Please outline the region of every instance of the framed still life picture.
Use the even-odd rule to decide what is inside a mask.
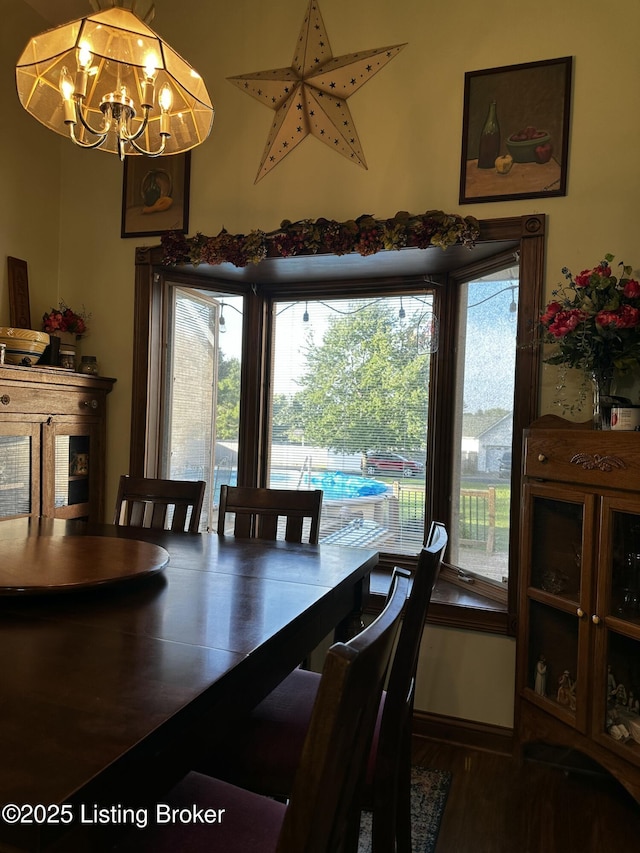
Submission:
[[[470,203],[566,195],[572,64],[572,56],[465,73],[462,151],[459,203]]]
[[[170,155],[154,159],[142,156],[129,156],[125,157],[122,199],[122,216],[121,237],[138,237],[163,234],[171,231],[188,232],[190,164],[191,151],[181,154]]]

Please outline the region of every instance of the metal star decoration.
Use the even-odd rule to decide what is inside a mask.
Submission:
[[[367,168],[361,145],[346,100],[400,52],[405,44],[396,45],[333,57],[328,38],[317,0],[310,0],[290,67],[230,77],[229,81],[275,111],[276,115],[270,130],[255,183],[262,178],[310,134],[362,167]]]

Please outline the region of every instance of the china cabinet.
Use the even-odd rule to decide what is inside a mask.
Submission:
[[[82,375],[72,371],[48,367],[28,367],[0,365],[0,518],[29,515],[64,518],[85,518],[95,521],[103,521],[106,417],[106,397],[113,387],[114,379]]]
[[[536,741],[580,751],[611,773],[640,801],[640,532],[640,433],[566,428],[535,428],[525,431],[523,473],[517,673],[516,730],[520,746]]]

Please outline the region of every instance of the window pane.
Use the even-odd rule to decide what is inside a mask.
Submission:
[[[514,267],[461,284],[456,411],[459,452],[453,478],[454,507],[450,546],[450,559],[455,565],[500,583],[507,583],[508,565],[511,460],[515,374],[518,268]]]
[[[219,490],[222,483],[236,483],[240,387],[243,300],[240,296],[172,287],[172,305],[168,325],[168,364],[166,384],[162,475],[171,479],[204,480],[207,484],[200,529],[215,529]]]
[[[56,508],[66,507],[89,502],[89,475],[91,463],[91,440],[89,435],[60,434],[55,436],[54,504]]]
[[[23,515],[27,515],[37,510],[31,506],[32,489],[31,470],[33,449],[31,435],[0,435],[0,518]]]
[[[416,295],[275,303],[270,472],[269,484],[274,488],[322,488],[324,496],[319,540],[378,548],[393,553],[417,553],[423,543],[424,531],[426,438],[430,360],[437,337],[434,328],[431,293]]]

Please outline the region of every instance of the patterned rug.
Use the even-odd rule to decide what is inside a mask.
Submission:
[[[412,767],[412,841],[413,853],[433,853],[437,840],[441,820],[444,810],[451,781],[451,774],[446,771],[431,770],[419,767]],[[361,821],[361,829],[358,853],[371,853],[371,814],[363,811]]]

